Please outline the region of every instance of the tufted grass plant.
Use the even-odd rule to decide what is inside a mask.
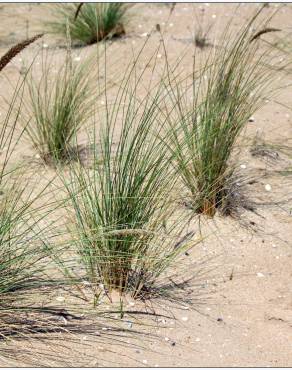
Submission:
[[[62,4],[58,4],[54,6],[54,14],[55,20],[49,23],[50,32],[56,33],[66,38],[67,34],[68,27],[69,29],[70,36],[74,44],[85,45],[89,45],[114,36],[118,36],[125,33],[124,26],[126,19],[126,13],[130,4],[115,2],[113,3],[83,3],[79,5],[74,3]]]
[[[210,51],[205,61],[198,62],[197,55],[194,56],[194,71],[188,85],[177,82],[168,88],[172,103],[176,108],[176,118],[170,119],[170,148],[173,154],[174,164],[189,193],[189,199],[186,204],[198,213],[213,217],[218,208],[225,214],[234,214],[233,197],[238,200],[238,194],[239,189],[237,185],[236,162],[233,157],[237,148],[238,139],[250,117],[262,106],[267,95],[274,93],[272,85],[277,76],[267,66],[267,62],[277,62],[270,47],[261,44],[257,31],[265,27],[270,18],[257,22],[263,9],[262,7],[235,35],[228,24],[221,37],[221,46]],[[257,30],[252,29],[257,26]]]
[[[28,100],[26,107],[26,112],[24,126],[25,133],[36,150],[45,163],[56,164],[69,161],[73,155],[74,138],[79,130],[86,122],[90,118],[93,111],[95,100],[95,88],[93,83],[92,62],[90,57],[81,61],[73,59],[70,49],[67,53],[65,60],[61,59],[61,64],[53,60],[47,51],[42,51],[41,58],[41,76],[38,75],[35,67],[32,68],[27,78]]]
[[[156,66],[157,51],[146,63],[140,72],[138,66],[141,60],[142,51],[128,69],[116,94],[113,99],[105,93],[105,112],[99,117],[100,133],[93,139],[96,149],[91,169],[79,166],[71,167],[71,181],[62,176],[68,195],[70,207],[70,218],[69,229],[71,237],[69,244],[78,253],[80,260],[80,270],[94,293],[96,300],[101,294],[116,295],[129,295],[134,298],[148,298],[157,280],[175,261],[179,254],[197,243],[184,235],[186,220],[184,216],[176,214],[177,206],[175,200],[177,196],[175,189],[177,178],[173,173],[168,148],[160,138],[164,131],[166,120],[161,113],[161,108],[164,97],[164,85],[161,80],[157,84],[151,81],[145,85],[141,82],[149,64]],[[140,97],[138,90],[144,88],[145,97]],[[163,81],[164,69],[161,79]]]

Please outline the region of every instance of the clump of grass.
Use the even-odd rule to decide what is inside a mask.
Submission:
[[[93,44],[106,38],[110,38],[115,36],[119,36],[125,33],[124,25],[126,20],[126,12],[129,7],[129,4],[121,3],[115,2],[117,3],[82,3],[82,6],[73,3],[63,4],[58,4],[55,8],[55,18],[57,19],[49,24],[51,32],[56,33],[66,38],[67,34],[67,27],[69,31],[72,42],[76,44],[87,45]]]
[[[198,47],[202,49],[203,49],[209,46],[210,44],[208,40],[208,33],[210,29],[209,30],[205,30],[200,27],[198,27],[195,33],[195,39],[194,37],[195,45]]]
[[[103,291],[110,295],[115,292],[121,295],[129,294],[136,299],[150,295],[155,282],[175,260],[182,251],[195,243],[181,236],[185,220],[182,216],[178,220],[174,218],[176,205],[173,201],[176,178],[171,172],[171,166],[168,149],[158,137],[162,132],[166,122],[161,115],[160,107],[164,98],[162,83],[156,85],[151,96],[151,86],[147,87],[146,98],[139,98],[138,92],[145,69],[139,75],[137,71],[138,58],[134,63],[134,67],[126,75],[113,102],[106,96],[106,113],[98,120],[101,127],[98,149],[95,154],[92,169],[77,167],[71,167],[71,182],[64,182],[73,211],[69,228],[72,238],[69,244],[75,248],[79,255],[84,276],[97,298]],[[160,128],[155,127],[158,121]]]
[[[171,88],[177,108],[178,116],[176,123],[171,125],[170,134],[171,146],[175,165],[184,183],[190,194],[188,205],[198,213],[213,216],[218,208],[228,214],[225,202],[229,197],[230,189],[235,188],[229,184],[234,177],[236,162],[232,160],[237,141],[248,119],[263,105],[265,95],[272,92],[271,84],[275,76],[269,67],[265,67],[265,62],[272,60],[271,48],[265,47],[259,48],[258,32],[252,31],[261,10],[234,36],[229,31],[228,26],[223,34],[222,41],[223,46],[211,51],[207,59],[202,66],[199,73],[194,72],[191,79],[190,88],[185,88],[179,92],[178,84]],[[192,103],[188,103],[191,94]]]
[[[211,32],[212,24],[206,25],[204,25],[204,9],[202,9],[199,16],[196,16],[196,20],[194,36],[194,40],[195,46],[201,49],[203,49],[211,45],[209,42],[208,37],[210,30]]]
[[[27,79],[28,93],[29,100],[27,106],[27,113],[24,128],[26,134],[41,157],[46,163],[56,164],[68,161],[72,155],[72,141],[79,130],[86,122],[91,115],[93,111],[95,95],[94,92],[94,86],[92,82],[93,76],[91,69],[91,59],[89,58],[79,63],[73,59],[69,50],[66,58],[60,66],[53,62],[46,52],[42,56],[42,73],[40,77],[37,77],[37,72],[32,67]]]

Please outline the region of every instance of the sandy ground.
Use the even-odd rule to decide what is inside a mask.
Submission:
[[[292,293],[291,204],[291,177],[280,172],[292,168],[290,157],[280,152],[277,161],[269,161],[253,157],[248,149],[257,133],[268,142],[288,145],[292,134],[292,112],[271,100],[254,115],[254,121],[247,123],[243,150],[238,165],[242,172],[256,179],[248,191],[252,199],[265,204],[257,207],[257,214],[245,212],[244,217],[250,228],[244,227],[236,220],[216,216],[214,220],[201,220],[201,234],[207,237],[182,263],[195,263],[198,258],[214,256],[213,260],[205,263],[206,270],[216,267],[210,275],[206,274],[199,283],[213,287],[210,291],[206,291],[207,299],[198,297],[198,303],[193,309],[184,307],[169,307],[169,302],[151,302],[156,310],[166,310],[172,317],[161,320],[152,327],[143,329],[143,334],[137,340],[127,336],[120,345],[92,338],[88,344],[82,336],[66,350],[66,354],[73,364],[87,366],[176,366],[292,366]],[[110,44],[108,51],[114,60],[126,64],[132,48],[138,47],[144,42],[146,33],[152,33],[149,43],[149,54],[159,40],[154,26],[159,23],[164,33],[170,60],[174,59],[183,52],[187,53],[183,68],[189,69],[192,47],[190,42],[191,32],[197,20],[196,16],[204,9],[204,24],[215,23],[209,35],[210,43],[215,42],[216,35],[230,19],[234,18],[233,27],[238,27],[258,4],[243,4],[235,14],[236,4],[182,4],[177,5],[168,23],[169,7],[164,4],[139,4],[131,9],[129,23],[126,28],[127,36]],[[10,45],[41,30],[42,20],[47,14],[48,4],[9,4],[1,3],[0,8],[0,53],[4,53]],[[6,75],[12,82],[18,79],[23,59],[32,59],[37,47],[31,47],[14,60],[6,69]],[[279,27],[288,34],[291,26],[292,8],[290,4],[281,8],[273,22],[273,27]],[[35,151],[25,139],[15,154],[15,161],[25,158],[29,161],[35,160]],[[286,87],[276,99],[292,107],[291,87]],[[54,175],[54,170],[39,165],[39,174],[44,175],[43,183]],[[51,36],[45,36],[44,40],[52,49],[61,42]],[[50,345],[61,359],[65,350],[58,350],[60,342],[51,340]],[[73,50],[81,58],[95,46]],[[6,80],[0,79],[0,94],[6,96]],[[0,366],[24,363],[0,359]],[[276,10],[278,5],[272,3],[266,11]],[[36,343],[36,351],[41,351],[43,343]],[[287,74],[287,85],[292,82],[292,75]],[[81,142],[86,142],[86,135],[81,133]],[[198,231],[198,222],[194,220],[194,228]],[[157,338],[149,337],[148,333],[157,334]],[[273,191],[265,191],[268,183]],[[57,53],[64,53],[62,49]]]

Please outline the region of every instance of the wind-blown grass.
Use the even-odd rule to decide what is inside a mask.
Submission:
[[[255,37],[258,33],[252,29],[261,13],[261,9],[235,36],[231,34],[228,25],[221,38],[222,46],[211,51],[207,59],[200,68],[200,73],[195,72],[196,64],[189,88],[177,83],[169,89],[172,102],[177,108],[177,120],[172,121],[170,132],[170,147],[172,151],[175,166],[190,194],[189,206],[199,213],[213,216],[218,208],[228,215],[232,212],[232,199],[233,193],[239,191],[236,187],[236,164],[231,159],[238,139],[249,118],[263,105],[265,96],[273,92],[271,85],[276,75],[264,64],[274,59],[270,48],[260,45],[259,39]]]
[[[85,45],[92,44],[107,38],[120,35],[125,33],[124,26],[126,19],[126,12],[129,7],[129,4],[114,2],[116,3],[83,3],[81,7],[76,4],[58,4],[54,10],[55,20],[48,24],[51,32],[59,34],[65,38],[69,29],[70,36],[74,44],[75,43]]]
[[[73,59],[69,51],[63,64],[57,66],[45,51],[42,57],[42,75],[38,78],[33,67],[28,76],[27,81],[29,100],[27,106],[27,111],[26,120],[24,123],[25,132],[31,142],[45,162],[55,164],[69,160],[72,150],[72,142],[78,131],[85,123],[92,113],[95,101],[94,86],[92,82],[93,75],[91,69],[91,59],[89,58],[79,63]]]
[[[170,153],[158,135],[163,133],[166,120],[162,118],[160,108],[164,97],[163,82],[154,86],[152,81],[146,86],[146,98],[139,98],[138,92],[142,85],[141,80],[146,70],[137,73],[137,65],[140,61],[138,56],[133,66],[126,74],[114,100],[105,95],[106,106],[104,114],[99,118],[100,131],[99,142],[94,141],[97,148],[93,160],[92,170],[79,167],[71,167],[71,181],[63,179],[73,211],[69,228],[72,238],[68,244],[74,247],[79,255],[84,278],[95,294],[95,301],[103,292],[110,295],[116,291],[120,294],[130,294],[133,298],[149,297],[156,281],[184,250],[195,244],[191,239],[193,233],[181,235],[185,224],[185,217],[175,218],[176,205],[174,201],[176,194],[174,190],[176,179],[171,170]],[[145,64],[156,62],[156,54]]]

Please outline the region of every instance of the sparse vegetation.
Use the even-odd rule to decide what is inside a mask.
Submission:
[[[233,13],[223,5],[166,3],[162,6],[137,4],[137,12],[146,10],[133,26],[133,33],[119,42],[105,42],[113,37],[124,34],[130,3],[71,3],[53,5],[24,5],[20,12],[28,7],[29,14],[4,37],[2,46],[24,34],[30,35],[47,10],[55,9],[55,19],[46,19],[50,33],[37,51],[28,46],[45,35],[39,34],[17,43],[0,59],[0,366],[78,366],[99,367],[107,364],[133,365],[128,361],[156,366],[173,364],[177,360],[158,356],[160,334],[169,352],[176,344],[181,365],[198,359],[193,351],[183,357],[188,344],[210,349],[202,364],[215,363],[222,340],[215,332],[220,327],[226,351],[220,357],[220,365],[232,359],[257,358],[258,351],[249,349],[261,347],[258,362],[286,364],[288,351],[282,357],[281,344],[273,341],[278,321],[289,323],[287,312],[290,297],[284,292],[292,276],[283,258],[292,257],[289,248],[289,224],[291,220],[291,144],[288,137],[291,121],[289,94],[291,53],[288,37],[282,37],[290,5],[283,12],[278,4],[253,6],[253,15],[246,23],[246,16],[252,7],[247,5]],[[234,344],[225,328],[233,321],[232,339],[240,338],[248,317],[249,323],[257,321],[260,335],[253,343],[253,329],[243,333],[248,337]],[[214,306],[205,305],[211,294],[220,289]],[[281,336],[288,337],[289,325],[281,325]],[[155,346],[156,355],[153,364],[148,356]],[[209,39],[209,32],[214,19],[219,20]],[[264,358],[269,346],[274,350],[272,357]],[[5,36],[6,15],[0,11]],[[264,287],[259,304],[255,299]],[[257,110],[267,103],[262,115]],[[238,217],[234,221],[219,215]],[[204,313],[197,320],[194,311]],[[151,346],[145,346],[147,338],[151,338]],[[266,323],[272,335],[266,336]],[[193,22],[195,11],[200,18]],[[152,20],[150,12],[158,12]],[[253,232],[251,240],[246,228]],[[286,79],[283,91],[282,74]],[[272,308],[270,316],[266,303]],[[63,38],[54,40],[54,34]],[[15,89],[12,98],[9,89]]]

